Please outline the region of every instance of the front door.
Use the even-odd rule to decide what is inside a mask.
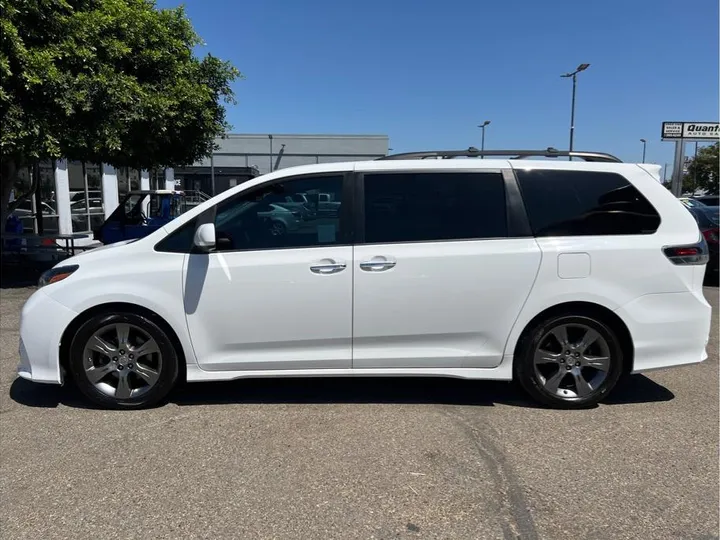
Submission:
[[[363,175],[362,206],[365,224],[354,253],[354,271],[353,368],[494,368],[500,363],[508,335],[531,289],[541,258],[540,250],[532,236],[511,238],[509,230],[504,177],[500,170],[472,171],[440,171],[388,173],[369,172]]]
[[[190,336],[200,368],[207,370],[248,371],[350,368],[352,347],[352,252],[347,229],[350,213],[327,218],[318,216],[310,217],[282,203],[294,194],[320,191],[333,193],[343,201],[344,173],[331,175],[294,177],[248,190],[219,203],[215,219],[217,248],[212,254],[188,254],[184,271],[184,302]]]

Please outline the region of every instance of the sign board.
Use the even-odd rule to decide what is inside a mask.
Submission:
[[[716,122],[662,122],[662,132],[661,136],[662,140],[673,140],[700,141],[715,140],[720,138],[720,123]]]

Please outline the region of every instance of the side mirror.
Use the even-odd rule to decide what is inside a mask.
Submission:
[[[208,252],[215,248],[216,244],[216,233],[214,223],[203,223],[196,228],[193,242],[195,247],[204,252]]]

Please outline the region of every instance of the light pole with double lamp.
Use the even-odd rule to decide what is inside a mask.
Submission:
[[[569,151],[573,152],[574,130],[575,108],[576,85],[577,77],[578,73],[587,69],[591,64],[584,63],[579,65],[574,72],[568,73],[561,75],[561,77],[566,78],[572,78],[573,84],[572,92],[571,115],[570,136]],[[572,156],[570,156],[569,160],[572,160]]]
[[[491,121],[487,120],[481,124],[477,126],[482,129],[481,144],[481,152],[484,151],[485,141],[485,127],[491,123]],[[481,159],[484,159],[484,155],[481,154]]]

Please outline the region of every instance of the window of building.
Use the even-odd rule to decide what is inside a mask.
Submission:
[[[55,187],[55,174],[53,162],[48,161],[40,163],[38,169],[39,179],[40,205],[38,206],[36,193],[31,195],[18,204],[14,212],[23,225],[23,233],[31,233],[58,234],[58,216],[54,199]],[[16,199],[30,191],[32,184],[32,178],[35,173],[33,165],[18,170],[18,178],[15,183],[12,196]]]
[[[116,170],[116,174],[118,190],[119,201],[122,201],[123,197],[129,190],[128,171],[128,167],[117,167]]]
[[[55,201],[55,191],[56,187],[55,178],[55,167],[53,161],[45,161],[40,163],[39,168],[40,179],[39,186],[42,204],[42,229],[44,234],[59,234],[59,222],[57,210],[57,205]]]
[[[342,204],[343,175],[300,178],[258,188],[231,198],[219,204],[215,221],[218,250],[253,250],[309,247],[342,243],[342,233],[340,223],[340,211]],[[301,201],[295,200],[298,195]]]
[[[90,164],[72,160],[68,165],[68,169],[70,193],[70,207],[72,227],[73,232],[87,232],[99,227],[104,222],[104,207],[102,193],[102,166],[95,164]]]
[[[451,172],[409,173],[395,174],[368,174],[364,175],[365,233],[365,242],[373,243],[409,242],[497,238],[507,237],[507,226],[504,182],[501,173],[459,173]]]
[[[18,203],[14,211],[15,216],[20,219],[23,227],[23,233],[34,233],[35,212],[32,199],[31,197]],[[23,167],[17,171],[17,176],[13,187],[12,200],[16,200],[29,191],[31,187],[32,171],[31,167]]]
[[[149,184],[151,190],[162,190],[166,189],[166,171],[162,168],[150,170],[149,173]]]
[[[536,236],[630,235],[655,233],[659,225],[660,218],[656,211],[640,192],[621,175],[607,172],[542,170],[517,170],[517,175],[532,229]]]
[[[139,170],[126,167],[117,167],[116,171],[118,190],[118,199],[121,203],[128,192],[138,190],[140,189],[140,172]]]

